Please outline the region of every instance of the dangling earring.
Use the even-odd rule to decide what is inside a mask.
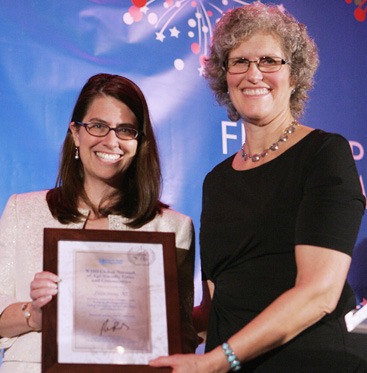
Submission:
[[[74,157],[76,160],[79,159],[79,147],[75,147],[75,156]]]

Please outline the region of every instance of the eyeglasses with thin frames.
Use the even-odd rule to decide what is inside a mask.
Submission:
[[[267,73],[271,73],[279,71],[283,65],[291,63],[287,59],[283,59],[279,57],[269,57],[265,56],[253,61],[240,57],[229,58],[223,62],[223,69],[230,74],[237,74],[246,73],[249,69],[251,63],[255,63],[258,69],[262,72]]]
[[[136,129],[125,126],[119,126],[115,128],[110,127],[106,124],[97,122],[90,122],[86,123],[80,122],[74,122],[78,125],[83,126],[90,135],[97,137],[104,137],[108,135],[111,130],[114,131],[117,137],[122,140],[130,140],[138,138],[139,135],[144,133]]]

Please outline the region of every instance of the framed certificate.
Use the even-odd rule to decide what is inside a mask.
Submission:
[[[174,233],[126,231],[63,229],[45,228],[44,233],[44,270],[56,273],[61,278],[58,294],[43,310],[42,355],[42,372],[170,372],[172,368],[152,368],[147,365],[150,360],[160,356],[182,352],[176,254]]]

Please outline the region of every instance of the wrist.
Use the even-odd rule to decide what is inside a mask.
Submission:
[[[26,323],[29,329],[32,331],[40,332],[41,330],[41,328],[37,328],[33,326],[31,319],[32,314],[30,311],[30,302],[29,302],[27,303],[26,303],[21,306],[21,310],[24,312],[24,316],[26,320]]]
[[[230,370],[234,372],[237,371],[241,369],[241,364],[234,352],[231,348],[227,342],[226,342],[221,345],[224,354],[230,367]]]
[[[226,357],[221,346],[218,346],[218,347],[211,351],[206,353],[203,355],[206,366],[202,371],[213,373],[226,373],[230,370],[230,366],[229,365]]]

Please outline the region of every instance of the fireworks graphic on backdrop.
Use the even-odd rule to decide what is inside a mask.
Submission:
[[[357,21],[362,22],[366,20],[367,6],[367,0],[354,0],[354,2],[354,4],[358,6],[355,10],[354,13],[354,15]],[[345,0],[348,4],[352,4],[353,0]]]
[[[247,2],[240,0],[213,0],[210,2],[199,0],[131,0],[132,5],[123,17],[123,21],[128,25],[132,25],[137,22],[139,22],[145,17],[153,29],[155,40],[164,43],[166,38],[177,38],[188,37],[192,54],[198,55],[199,63],[199,72],[202,76],[204,60],[208,53],[208,46],[212,36],[213,26],[226,10],[239,6],[248,5]],[[189,10],[190,16],[187,22],[190,31],[184,31],[174,23],[182,11]],[[174,60],[174,67],[178,70],[184,70],[184,60],[179,58]],[[217,5],[212,3],[221,3]]]

